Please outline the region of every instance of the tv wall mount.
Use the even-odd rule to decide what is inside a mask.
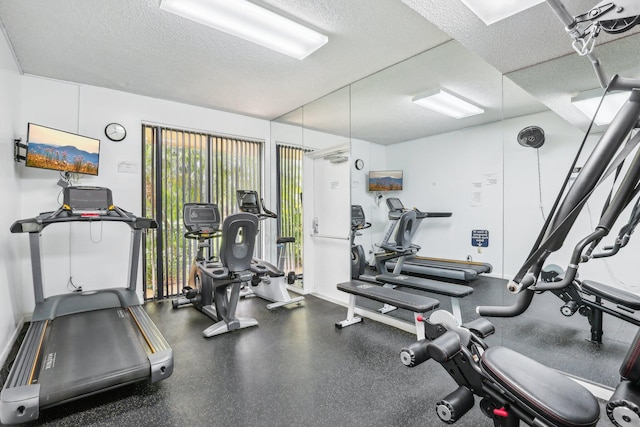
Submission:
[[[23,143],[21,138],[16,138],[18,139],[14,139],[14,161],[18,163],[26,160],[26,153],[27,145]]]

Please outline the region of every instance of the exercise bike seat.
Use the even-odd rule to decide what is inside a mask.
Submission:
[[[504,347],[491,347],[484,352],[481,361],[482,367],[486,374],[504,388],[548,424],[560,427],[586,427],[595,426],[598,422],[600,411],[599,405],[595,397],[583,387],[559,372],[543,365],[519,353]]]

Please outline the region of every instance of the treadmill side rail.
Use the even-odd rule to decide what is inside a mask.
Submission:
[[[26,385],[2,390],[1,394],[0,409],[0,422],[3,424],[14,424],[23,423],[35,420],[39,417],[39,404],[40,384],[30,384]]]
[[[5,424],[17,424],[37,419],[39,415],[39,402],[40,384],[30,384],[37,360],[42,339],[47,325],[47,321],[38,321],[31,323],[2,390],[0,394],[0,423]]]
[[[153,383],[160,381],[169,377],[173,371],[173,356],[171,348],[159,330],[141,306],[136,306],[130,307],[130,311],[152,352],[148,356],[151,368],[150,377],[150,381]]]

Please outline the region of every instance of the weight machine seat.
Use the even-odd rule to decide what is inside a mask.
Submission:
[[[619,305],[635,310],[640,310],[640,296],[631,293],[624,290],[588,280],[581,281],[582,288],[585,292],[612,302]]]
[[[559,372],[543,365],[519,353],[504,347],[491,347],[484,352],[481,361],[484,371],[499,384],[515,397],[526,405],[548,424],[559,427],[588,427],[595,426],[599,418],[600,409],[598,402],[594,396],[583,387]]]

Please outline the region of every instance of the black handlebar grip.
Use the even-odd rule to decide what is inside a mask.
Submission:
[[[405,365],[409,367],[414,367],[430,359],[428,351],[429,340],[421,340],[412,344],[408,347],[401,350],[400,355],[401,362]]]

